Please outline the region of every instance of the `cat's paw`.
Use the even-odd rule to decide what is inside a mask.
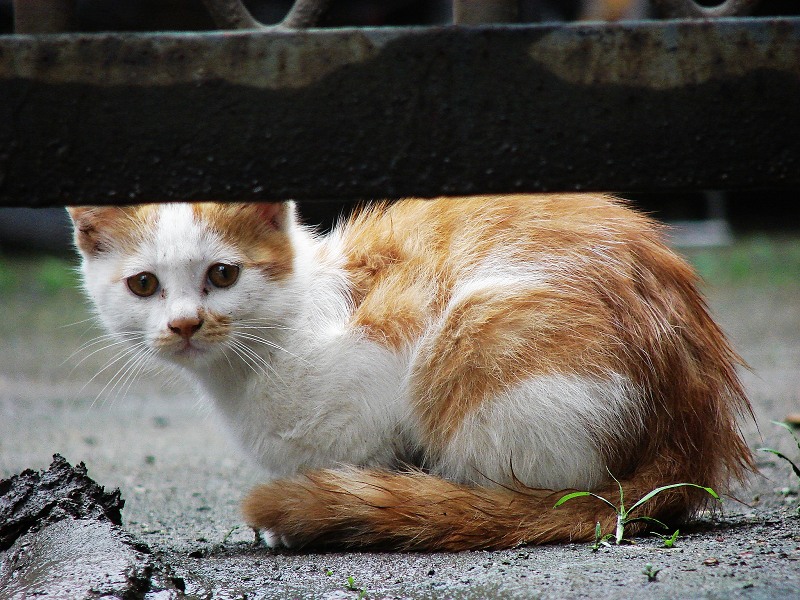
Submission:
[[[286,536],[269,529],[260,530],[258,529],[253,529],[255,536],[255,546],[264,546],[273,550],[282,549],[290,549],[292,546],[290,539]]]

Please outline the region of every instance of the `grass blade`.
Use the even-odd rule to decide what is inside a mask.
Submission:
[[[636,517],[625,521],[625,525],[635,522],[639,521],[650,522],[654,523],[666,530],[670,529],[666,524],[659,520],[652,517],[642,516],[640,517]]]
[[[624,503],[624,493],[623,488],[620,482],[612,473],[608,467],[605,467],[609,475],[617,484],[619,489],[620,503],[617,512],[620,514],[626,514]]]
[[[603,497],[588,491],[579,491],[567,494],[561,497],[556,503],[553,508],[557,508],[566,502],[575,498],[591,496],[602,501],[609,506],[617,513],[617,508],[613,504]]]
[[[774,424],[784,428],[785,429],[790,432],[790,433],[794,439],[797,446],[798,450],[800,450],[800,440],[795,433],[795,428],[789,424],[785,422],[775,421],[770,421]]]
[[[677,483],[659,487],[651,491],[639,500],[629,509],[628,513],[633,512],[638,507],[645,503],[660,492],[670,489],[681,487],[694,487],[705,491],[715,499],[720,500],[719,495],[711,488],[691,483]]]
[[[794,471],[795,475],[800,479],[800,467],[788,457],[779,451],[774,449],[768,448],[760,448],[757,450],[771,453],[781,458],[789,463]]]

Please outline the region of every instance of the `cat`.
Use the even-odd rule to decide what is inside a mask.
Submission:
[[[211,400],[228,430],[267,472],[269,480],[246,495],[242,509],[249,525],[265,531],[271,543],[295,547],[388,548],[403,550],[500,549],[524,544],[592,540],[597,522],[605,533],[614,530],[616,516],[595,498],[578,498],[554,509],[562,490],[589,490],[616,500],[620,479],[628,506],[657,486],[688,481],[721,490],[753,469],[753,460],[737,426],[737,418],[752,411],[735,370],[742,363],[708,313],[690,266],[664,245],[659,225],[619,200],[605,195],[561,194],[402,200],[365,206],[323,238],[299,223],[293,202],[249,204],[206,203],[70,208],[85,287],[104,326],[123,341],[188,373]],[[693,515],[709,498],[699,489],[683,487],[661,492],[646,504],[649,517],[677,521]]]

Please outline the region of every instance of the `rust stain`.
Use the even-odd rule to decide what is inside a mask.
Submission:
[[[309,85],[345,66],[362,62],[372,58],[391,35],[372,35],[362,30],[350,30],[345,33],[337,32],[264,33],[132,34],[82,34],[47,36],[8,36],[0,49],[0,79],[18,78],[35,80],[47,83],[82,83],[106,85],[161,86],[219,80],[233,84],[266,89],[296,89]]]
[[[603,85],[622,85],[662,90],[739,77],[758,70],[786,72],[800,77],[800,27],[796,20],[775,20],[771,26],[752,20],[737,19],[724,22],[687,22],[657,26],[642,23],[598,28],[585,27],[575,30],[555,29],[529,45],[528,55],[537,63],[567,82],[586,86]]]

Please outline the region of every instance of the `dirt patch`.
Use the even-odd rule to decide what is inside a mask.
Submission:
[[[0,550],[7,550],[21,536],[67,518],[106,521],[121,526],[121,513],[124,503],[119,488],[109,492],[87,476],[87,469],[82,462],[73,468],[60,454],[54,454],[52,463],[46,471],[38,472],[29,469],[0,482]]]
[[[183,592],[184,584],[180,577],[172,576],[169,566],[154,555],[149,546],[121,528],[121,511],[124,505],[119,489],[108,492],[89,477],[84,463],[73,467],[61,455],[55,455],[47,471],[37,472],[29,469],[0,482],[0,551],[0,588],[3,598],[11,599],[44,596],[59,598],[115,597],[137,599],[153,592],[162,592],[164,598],[173,598]]]

